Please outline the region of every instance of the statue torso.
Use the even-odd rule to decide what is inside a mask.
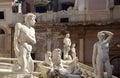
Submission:
[[[33,36],[32,32],[33,34],[34,32],[32,27],[30,27],[30,28],[26,26],[21,24],[20,30],[19,39],[18,37],[19,43],[23,44],[21,43],[26,43],[26,42],[30,44],[30,39],[26,34],[30,35],[28,36]]]
[[[103,60],[108,60],[109,58],[109,43],[99,43],[98,41],[97,46],[97,56],[100,60],[100,58]]]

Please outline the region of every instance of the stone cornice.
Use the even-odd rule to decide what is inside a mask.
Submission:
[[[87,23],[88,22],[84,23],[62,23],[48,24],[36,24],[36,25],[37,28],[42,27],[46,28],[45,27],[49,28],[54,27],[120,27],[120,22],[115,21],[117,22],[105,23],[107,24],[100,23],[102,24],[98,23],[100,24],[96,23],[91,23],[93,22],[89,23],[91,22]]]
[[[38,22],[35,26],[35,28],[51,28],[56,27],[54,28],[59,27],[57,28],[62,27],[86,27],[93,28],[100,27],[98,28],[102,27],[107,28],[105,27],[114,28],[120,28],[120,22],[116,22],[118,21],[104,24],[92,23],[93,22],[89,23],[85,22],[87,23],[61,23],[47,24],[38,24]],[[10,29],[11,28],[14,28],[15,24],[9,24]]]

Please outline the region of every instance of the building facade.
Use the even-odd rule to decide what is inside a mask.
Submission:
[[[97,40],[97,32],[101,31],[102,30],[107,30],[112,32],[115,34],[110,44],[110,60],[111,62],[114,66],[114,74],[119,75],[120,73],[119,71],[120,67],[119,68],[120,62],[117,60],[120,60],[120,52],[119,54],[120,48],[120,20],[120,0],[19,0],[16,2],[12,0],[1,0],[0,5],[0,52],[0,56],[4,57],[15,57],[14,50],[13,41],[14,33],[14,29],[15,23],[23,21],[24,15],[24,13],[32,12],[32,13],[36,14],[37,18],[36,19],[37,22],[35,27],[36,33],[37,44],[33,46],[35,47],[33,49],[32,56],[33,58],[39,60],[44,60],[44,55],[49,49],[49,51],[53,51],[53,49],[58,48],[63,49],[63,39],[65,36],[65,34],[69,32],[71,36],[70,36],[72,43],[76,43],[77,56],[79,57],[79,61],[86,64],[91,66],[92,64],[92,53],[93,45]],[[20,6],[16,3],[20,3],[22,6],[16,10],[16,6],[18,7]],[[19,13],[23,11],[23,14]],[[15,6],[14,8],[12,7]]]
[[[13,23],[13,20],[15,19],[10,19],[14,17],[12,11],[12,3],[15,1],[11,0],[0,0],[0,56],[3,57],[11,57],[11,30],[8,25]]]

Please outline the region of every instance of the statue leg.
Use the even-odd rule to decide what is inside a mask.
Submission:
[[[109,59],[105,64],[105,66],[108,78],[112,78],[112,68],[110,64]]]
[[[103,67],[104,69],[103,65],[104,67],[102,60],[100,60],[100,59],[96,61],[96,78],[104,78],[104,75],[103,72],[104,74]]]
[[[69,55],[70,47],[65,47],[64,50],[64,60],[68,60],[69,59]]]
[[[63,57],[65,61],[67,58],[67,49],[68,48],[64,47],[64,50]]]
[[[20,52],[21,52],[18,62],[19,66],[20,65],[22,69],[22,73],[24,73],[28,72],[27,67],[28,63],[27,65],[27,59],[26,58],[27,54],[27,50],[23,47],[22,47]]]
[[[28,68],[31,74],[32,73],[34,72],[34,63],[31,56],[29,56],[28,61],[28,66],[29,64]]]

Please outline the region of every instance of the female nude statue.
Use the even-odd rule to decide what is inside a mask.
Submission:
[[[95,72],[96,77],[94,78],[104,78],[104,69],[107,73],[108,78],[112,78],[112,68],[109,61],[109,43],[113,36],[113,33],[108,31],[101,31],[99,32],[98,32],[97,36],[99,40],[99,41],[94,44],[93,51],[92,61],[94,70]]]
[[[35,20],[36,16],[34,14],[30,13],[29,13],[25,15],[25,24],[17,23],[15,26],[14,41],[14,48],[16,56],[18,59],[18,65],[21,67],[20,72],[21,73],[32,73],[34,69],[34,65],[33,61],[31,57],[32,45],[36,43],[35,32],[34,28],[30,26],[33,26],[35,24]]]

